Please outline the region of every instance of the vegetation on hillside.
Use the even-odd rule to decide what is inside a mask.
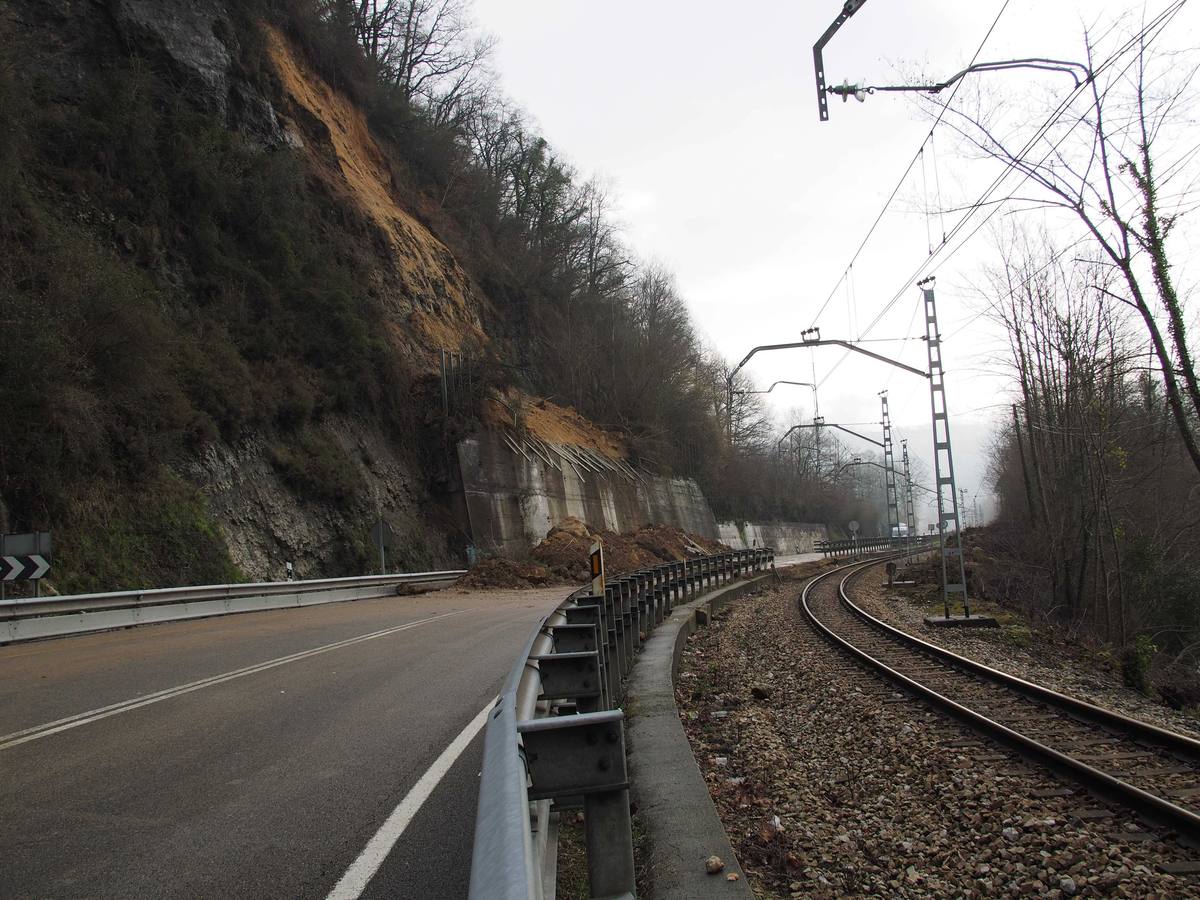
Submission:
[[[364,227],[323,196],[289,153],[260,153],[192,103],[163,74],[135,55],[119,55],[76,99],[62,100],[60,86],[43,78],[17,86],[11,59],[0,65],[0,118],[6,138],[0,154],[0,312],[9,339],[0,360],[0,396],[7,414],[0,425],[0,485],[10,530],[54,527],[66,552],[55,562],[60,590],[157,582],[165,572],[191,581],[236,578],[218,533],[206,520],[201,500],[171,472],[173,465],[217,438],[232,442],[253,429],[273,433],[283,477],[319,499],[342,500],[352,488],[336,446],[313,438],[309,426],[331,411],[370,417],[397,434],[407,422],[405,377],[381,339],[381,312],[363,288],[370,263],[360,248]]]
[[[388,251],[359,212],[306,170],[302,157],[284,148],[264,153],[176,81],[165,61],[115,38],[99,14],[93,34],[72,48],[88,77],[68,85],[54,56],[69,51],[45,41],[0,46],[0,316],[9,339],[0,360],[0,526],[12,531],[52,527],[57,534],[56,587],[69,591],[177,581],[222,581],[238,577],[196,490],[177,474],[216,440],[232,444],[249,435],[266,439],[270,463],[299,496],[334,505],[351,503],[362,489],[342,449],[318,428],[333,413],[370,421],[416,457],[422,395],[392,344],[371,276]],[[255,0],[228,5],[234,34],[218,35],[233,53],[235,75],[270,96],[277,89],[261,30],[264,20],[282,29],[330,83],[365,109],[411,211],[446,242],[489,300],[491,349],[474,351],[483,390],[508,385],[576,407],[585,417],[626,434],[637,462],[658,471],[697,477],[722,518],[871,519],[845,491],[820,488],[799,454],[781,458],[757,397],[739,398],[734,441],[725,436],[726,364],[704,347],[669,271],[638,259],[620,237],[603,184],[581,176],[501,94],[486,70],[488,41],[474,33],[463,0]]]
[[[1112,274],[1092,261],[1067,262],[1045,238],[1013,245],[1013,254],[997,276],[1003,292],[992,308],[1009,332],[1019,391],[1009,424],[997,441],[991,472],[1001,504],[1000,520],[979,539],[1010,571],[1005,584],[992,586],[1033,613],[1129,651],[1132,664],[1143,658],[1151,645],[1166,652],[1158,665],[1169,667],[1194,657],[1200,635],[1200,609],[1194,601],[1200,586],[1194,470],[1171,411],[1128,322],[1111,304],[1099,302]]]
[[[424,198],[418,209],[494,301],[495,317],[486,330],[506,348],[507,379],[526,391],[573,406],[589,419],[625,434],[636,461],[652,470],[698,478],[719,517],[842,521],[856,517],[877,522],[879,502],[854,498],[856,486],[827,484],[811,448],[794,441],[791,455],[777,451],[780,428],[766,415],[760,396],[735,395],[732,436],[728,428],[728,363],[703,344],[671,273],[657,262],[640,260],[622,239],[609,194],[600,179],[584,177],[541,135],[528,117],[504,97],[485,67],[491,42],[471,29],[465,0],[287,0],[287,23],[330,79],[334,78],[369,110],[373,127],[390,141],[414,190]],[[826,432],[826,452],[841,446]],[[753,387],[740,377],[734,387]]]

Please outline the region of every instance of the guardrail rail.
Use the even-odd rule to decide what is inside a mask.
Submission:
[[[937,540],[937,535],[913,535],[894,537],[872,537],[832,541],[818,541],[814,543],[814,550],[821,553],[827,558],[848,558],[855,557],[863,553],[876,552],[882,550],[914,550],[928,546]]]
[[[573,592],[534,628],[489,716],[485,736],[469,894],[472,900],[534,900],[553,895],[557,846],[557,812],[583,809],[590,893],[594,897],[633,897],[636,892],[624,737],[623,686],[643,639],[676,607],[725,582],[766,570],[774,565],[774,550],[754,548],[663,564],[611,579],[601,596],[590,595],[590,587]]]
[[[12,642],[185,619],[395,595],[404,586],[451,582],[466,573],[464,569],[427,572],[275,582],[211,585],[58,596],[17,598],[0,601],[0,643]]]

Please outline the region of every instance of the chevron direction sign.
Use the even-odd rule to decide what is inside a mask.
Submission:
[[[50,568],[49,559],[41,555],[35,554],[27,556],[6,556],[0,557],[0,580],[7,581],[41,579]]]
[[[51,567],[52,553],[51,533],[47,532],[35,532],[24,534],[0,534],[0,582],[41,579]]]

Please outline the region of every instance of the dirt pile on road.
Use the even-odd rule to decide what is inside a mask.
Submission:
[[[603,545],[606,572],[609,576],[620,575],[645,567],[711,553],[727,552],[729,548],[719,542],[695,536],[673,526],[649,525],[625,535],[605,530],[593,531],[578,519],[568,518],[548,532],[545,539],[533,549],[532,556],[553,574],[571,581],[586,581],[589,577],[588,561],[592,542],[598,538]]]
[[[502,557],[483,559],[456,582],[458,586],[470,588],[522,588],[552,584],[562,579],[554,576],[543,566],[533,563],[516,562]]]
[[[469,588],[520,588],[560,583],[581,583],[590,580],[589,559],[592,542],[598,538],[603,544],[606,573],[610,578],[666,562],[730,551],[727,546],[717,541],[693,535],[674,526],[654,525],[645,526],[630,534],[620,534],[606,530],[594,531],[577,518],[569,517],[550,530],[545,539],[533,548],[530,561],[516,561],[500,557],[484,559],[458,580],[458,585]]]

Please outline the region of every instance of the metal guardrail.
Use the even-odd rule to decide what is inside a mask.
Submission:
[[[471,900],[537,900],[553,892],[557,827],[554,813],[582,808],[584,812],[590,894],[595,897],[634,897],[635,884],[622,709],[623,684],[644,637],[679,604],[693,599],[709,588],[773,566],[774,550],[752,549],[664,564],[612,579],[602,596],[591,596],[587,587],[574,592],[534,628],[488,719],[485,736],[469,894]]]
[[[826,558],[847,558],[854,557],[864,552],[876,552],[882,550],[896,550],[901,551],[926,547],[936,541],[937,535],[914,535],[912,536],[859,538],[852,540],[828,541],[817,541],[814,545],[814,551],[823,553]]]
[[[45,597],[14,598],[0,602],[0,643],[88,632],[144,624],[251,611],[311,605],[394,595],[401,586],[448,582],[460,577],[466,570],[443,571],[276,582],[211,585]]]

